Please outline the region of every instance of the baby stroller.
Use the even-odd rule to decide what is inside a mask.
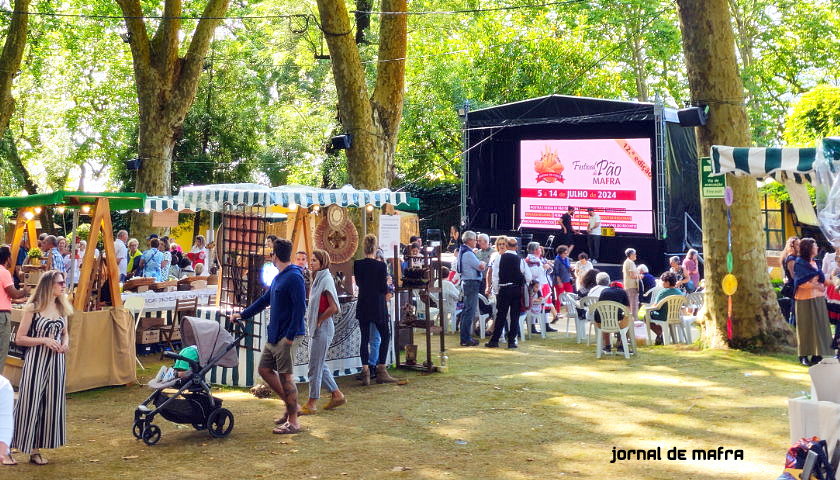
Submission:
[[[161,439],[161,428],[152,423],[156,415],[161,415],[164,419],[181,424],[190,424],[197,430],[207,430],[212,437],[219,438],[227,436],[234,427],[234,415],[222,406],[222,400],[211,395],[211,388],[204,377],[215,366],[232,368],[238,366],[238,355],[234,349],[245,336],[244,330],[239,323],[235,324],[240,330],[235,339],[221,324],[211,320],[205,320],[193,317],[184,317],[181,325],[183,345],[196,345],[199,355],[199,363],[172,352],[165,352],[166,357],[187,362],[191,366],[187,376],[158,384],[148,384],[156,390],[135,410],[132,431],[133,435],[148,445],[155,445]]]

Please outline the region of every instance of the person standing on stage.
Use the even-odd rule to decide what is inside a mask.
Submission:
[[[517,348],[516,339],[519,333],[519,319],[525,285],[531,284],[531,271],[517,253],[517,239],[509,238],[507,244],[507,250],[500,256],[498,272],[498,283],[499,291],[497,297],[498,310],[491,340],[484,345],[489,348],[497,348],[502,329],[503,322],[507,321],[508,343],[508,348]]]
[[[567,253],[569,256],[574,248],[574,240],[573,236],[575,233],[572,223],[574,212],[574,207],[569,205],[567,212],[561,216],[561,231],[558,245],[567,247]]]
[[[601,220],[599,215],[595,212],[593,208],[589,208],[587,209],[589,216],[587,232],[588,233],[587,240],[587,244],[589,251],[589,255],[593,262],[597,262],[597,260],[600,256],[601,226]]]

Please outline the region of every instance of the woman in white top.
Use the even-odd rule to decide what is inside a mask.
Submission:
[[[498,236],[495,243],[496,248],[495,252],[491,254],[488,264],[488,268],[485,273],[486,285],[485,294],[488,298],[492,295],[496,295],[498,292],[498,275],[499,263],[501,256],[507,249],[507,237],[503,236]]]
[[[14,420],[13,411],[14,392],[10,383],[6,378],[0,375],[0,462],[3,465],[16,465],[16,461],[12,457],[9,446],[12,440]]]

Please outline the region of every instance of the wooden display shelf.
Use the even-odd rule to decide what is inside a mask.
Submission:
[[[401,277],[399,247],[394,246],[394,255],[391,260],[396,294],[395,332],[393,336],[395,356],[394,360],[397,368],[409,369],[430,372],[437,371],[439,367],[445,367],[445,337],[444,312],[442,280],[440,268],[440,255],[423,257],[423,268],[428,268],[430,272],[430,278],[428,283],[419,287],[403,287]],[[433,323],[431,319],[431,309],[429,301],[423,301],[425,318],[422,325],[404,325],[402,321],[403,313],[402,304],[407,303],[413,303],[415,294],[419,299],[420,294],[425,292],[427,299],[432,299],[433,294],[437,294],[438,313],[441,365],[436,366],[433,361],[432,352]],[[423,331],[425,340],[425,361],[421,362],[418,357],[414,363],[409,363],[403,360],[402,353],[410,345],[414,345],[414,336],[415,330]],[[402,299],[406,294],[408,297],[404,303]]]

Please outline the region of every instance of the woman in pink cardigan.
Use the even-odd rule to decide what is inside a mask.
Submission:
[[[694,249],[689,249],[682,263],[682,267],[684,274],[690,282],[686,287],[689,292],[693,291],[698,287],[700,280],[700,274],[698,264],[698,252]]]

